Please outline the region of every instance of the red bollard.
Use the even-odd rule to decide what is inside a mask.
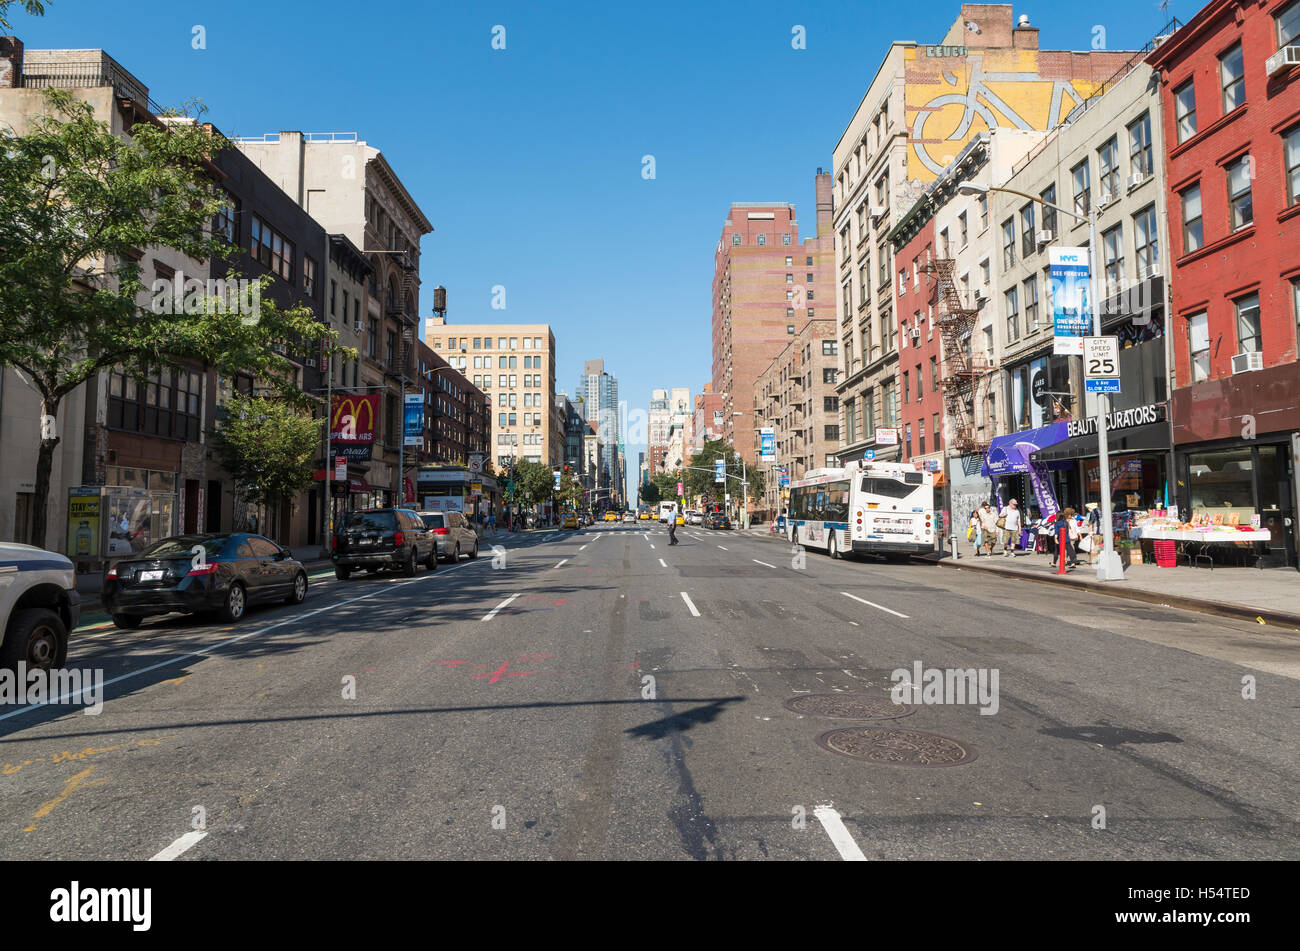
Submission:
[[[1060,532],[1058,544],[1058,575],[1062,575],[1067,573],[1066,563],[1065,559],[1068,534],[1068,525],[1061,519],[1060,526]]]

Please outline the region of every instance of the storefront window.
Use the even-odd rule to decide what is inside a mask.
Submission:
[[[1250,447],[1220,451],[1188,454],[1190,501],[1193,514],[1206,513],[1212,516],[1216,523],[1237,524],[1249,524],[1251,516],[1255,514],[1253,461]]]

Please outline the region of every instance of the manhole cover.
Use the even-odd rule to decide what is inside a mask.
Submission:
[[[885,765],[933,767],[963,765],[974,761],[977,755],[975,749],[950,738],[935,734],[891,728],[841,728],[822,733],[817,742],[825,749],[851,757]]]
[[[877,696],[864,694],[844,693],[840,694],[810,694],[798,696],[785,701],[786,708],[800,714],[816,717],[843,719],[892,719],[904,717],[915,712],[915,707],[905,704],[896,704],[887,696]]]

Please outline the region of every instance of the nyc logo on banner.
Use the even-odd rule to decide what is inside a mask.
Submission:
[[[1088,249],[1071,247],[1050,247],[1048,251],[1050,290],[1053,318],[1053,354],[1058,355],[1083,355],[1083,338],[1091,333],[1091,320],[1089,296],[1090,271]]]

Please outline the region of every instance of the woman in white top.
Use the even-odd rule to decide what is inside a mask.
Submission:
[[[987,555],[991,556],[998,532],[997,520],[998,516],[997,512],[986,499],[977,511]]]

